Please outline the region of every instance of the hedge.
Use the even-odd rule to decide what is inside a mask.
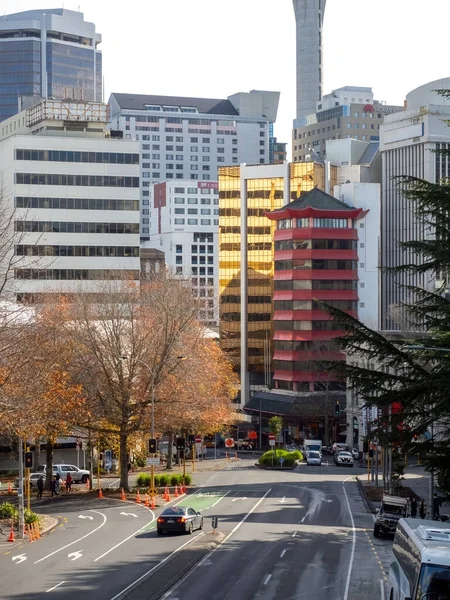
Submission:
[[[299,461],[303,460],[303,456],[301,452],[297,450],[289,452],[289,451],[282,449],[277,449],[276,451],[270,450],[263,454],[258,461],[261,466],[271,467],[272,466],[291,467],[295,465]],[[282,465],[279,461],[280,457],[284,459]]]
[[[19,518],[18,509],[14,505],[8,502],[3,502],[5,503],[0,504],[0,519],[13,519],[14,522],[18,522],[18,516]],[[24,520],[26,525],[34,523],[40,523],[41,519],[39,515],[32,511],[25,509],[24,512]]]
[[[172,486],[179,485],[183,483],[183,474],[164,474],[155,474],[154,478],[156,487],[160,487],[168,485]],[[141,473],[138,477],[137,482],[137,486],[144,488],[149,488],[151,481],[151,475],[148,473]],[[185,474],[184,480],[186,485],[190,485],[192,480],[191,475]]]

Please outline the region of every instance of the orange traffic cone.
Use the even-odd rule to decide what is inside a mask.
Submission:
[[[12,491],[12,486],[10,481],[8,484],[8,494],[12,493],[13,489]]]
[[[148,496],[146,493],[145,498],[144,505],[147,507],[149,507],[149,503]]]
[[[100,489],[99,487],[98,493],[98,497],[99,499],[103,499],[104,497],[102,491],[101,487]]]
[[[139,491],[138,489],[136,496],[135,502],[137,503],[141,503],[141,500]]]
[[[7,540],[9,542],[15,542],[14,529],[12,524],[11,526],[10,533]]]
[[[151,500],[150,507],[151,509],[155,509],[156,507],[154,498],[152,495]]]
[[[175,485],[175,489],[174,494],[175,498],[178,498],[179,496],[178,489],[177,485]]]
[[[124,488],[122,488],[121,491],[121,500],[126,500],[125,491],[124,493]]]
[[[90,481],[89,477],[86,481],[86,489],[89,490],[90,490]]]

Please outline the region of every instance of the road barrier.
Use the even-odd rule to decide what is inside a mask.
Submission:
[[[104,497],[102,491],[101,487],[100,489],[99,487],[98,493],[98,497],[99,499],[103,499]]]

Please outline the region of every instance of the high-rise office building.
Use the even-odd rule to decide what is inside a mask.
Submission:
[[[317,186],[322,189],[330,189],[336,182],[334,167],[327,176],[325,165],[311,162],[291,164],[272,165],[224,167],[219,170],[219,282],[220,320],[220,341],[222,349],[227,353],[241,375],[241,403],[245,405],[251,387],[270,384],[271,377],[273,310],[272,299],[274,267],[273,236],[275,225],[266,217],[266,213],[280,208],[296,198],[304,191],[310,190]]]
[[[11,275],[6,292],[23,301],[34,301],[40,294],[88,292],[98,292],[104,286],[109,290],[116,280],[140,280],[139,217],[139,144],[134,141],[110,138],[105,132],[108,121],[108,107],[101,103],[44,100],[0,123],[0,179],[2,183],[2,215],[12,214],[10,239],[14,239],[14,254],[10,262]]]
[[[387,116],[381,128],[382,178],[382,202],[381,239],[382,267],[394,268],[405,264],[416,263],[419,259],[411,249],[406,250],[401,247],[399,242],[425,239],[433,234],[428,225],[416,217],[409,201],[402,195],[396,176],[410,176],[419,178],[435,183],[450,176],[450,160],[446,154],[439,154],[439,149],[447,152],[450,147],[450,130],[447,123],[450,118],[450,100],[438,94],[436,90],[445,90],[450,88],[450,77],[425,84],[407,94],[404,111]],[[413,300],[407,286],[416,286],[431,290],[441,285],[442,281],[436,281],[432,273],[390,273],[383,270],[382,275],[381,313],[383,329],[401,329],[409,324],[404,323],[402,314],[396,314],[396,307]]]
[[[296,88],[297,92],[296,111],[297,119],[309,115],[316,111],[317,103],[321,100],[323,83],[322,69],[323,57],[322,31],[326,0],[293,0],[296,22]]]
[[[403,110],[403,106],[392,106],[376,100],[370,87],[346,86],[335,90],[323,97],[310,113],[296,119],[294,125],[292,145],[293,149],[293,162],[312,160],[314,153],[323,160],[326,154],[326,144],[327,140],[350,138],[367,142],[379,141],[379,129],[386,115]]]
[[[142,153],[141,190],[142,197],[141,240],[149,240],[152,214],[145,214],[150,205],[150,186],[156,183],[173,180],[191,180],[196,187],[198,181],[217,181],[219,167],[237,165],[243,162],[251,164],[265,164],[270,162],[271,143],[273,132],[272,126],[276,119],[280,92],[254,90],[248,93],[237,93],[225,99],[213,99],[112,93],[110,98],[111,112],[111,129],[124,131],[124,138],[140,140]]]
[[[0,121],[18,113],[19,97],[24,96],[35,96],[45,98],[62,99],[67,98],[90,101],[102,101],[102,55],[98,47],[101,41],[101,35],[95,31],[95,24],[85,21],[82,13],[59,8],[43,10],[32,10],[6,15],[0,17]]]

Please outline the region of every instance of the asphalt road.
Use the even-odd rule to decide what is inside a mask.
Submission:
[[[218,515],[220,531],[224,534],[219,546],[205,557],[179,584],[165,595],[166,600],[204,600],[246,599],[383,600],[382,590],[390,558],[391,540],[372,540],[373,517],[366,510],[353,477],[360,470],[338,468],[333,465],[318,467],[301,466],[295,471],[261,471],[251,466],[252,460],[243,460],[222,471],[196,473],[196,481],[201,486],[195,494],[176,500],[203,512],[206,530],[191,535],[156,536],[154,513],[143,506],[111,499],[91,500],[74,496],[58,504],[59,525],[50,535],[34,543],[18,543],[0,547],[0,599],[5,600],[35,600],[43,598],[69,600],[83,598],[99,600],[146,599],[154,578],[158,577],[158,565],[174,561],[181,566],[191,545],[202,539],[214,539],[209,517]],[[56,504],[43,503],[40,512],[54,512]]]

